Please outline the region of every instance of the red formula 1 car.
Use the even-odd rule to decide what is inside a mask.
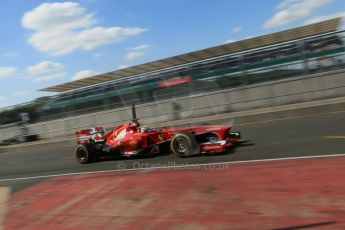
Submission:
[[[203,153],[220,153],[237,144],[245,142],[241,137],[240,132],[230,132],[231,126],[227,125],[213,126],[199,126],[184,128],[166,128],[158,130],[145,127],[141,127],[136,116],[135,106],[133,104],[132,111],[133,120],[128,124],[121,124],[105,134],[104,127],[96,127],[89,129],[77,131],[76,136],[78,145],[75,150],[75,159],[81,164],[92,162],[99,158],[107,155],[120,156],[124,156],[128,157],[136,155],[153,155],[162,152],[170,151],[181,157],[186,157]]]

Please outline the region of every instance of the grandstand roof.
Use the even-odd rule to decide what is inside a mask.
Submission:
[[[158,60],[118,70],[93,76],[86,78],[65,83],[41,89],[40,91],[59,92],[63,92],[113,80],[117,78],[125,77],[149,72],[189,63],[202,60],[239,52],[262,47],[300,39],[336,31],[340,22],[340,18],[336,18],[330,20],[303,26],[265,35],[255,37],[239,41],[217,46],[183,54]]]

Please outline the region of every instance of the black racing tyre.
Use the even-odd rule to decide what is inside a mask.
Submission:
[[[173,153],[180,157],[187,157],[193,155],[195,155],[200,153],[200,149],[193,135],[189,133],[177,133],[172,139],[170,144],[170,148]]]
[[[95,160],[95,150],[93,146],[94,145],[88,144],[81,144],[77,146],[75,150],[75,160],[80,163],[83,164],[89,163]]]

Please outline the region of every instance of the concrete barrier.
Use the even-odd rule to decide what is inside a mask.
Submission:
[[[173,98],[146,104],[137,105],[137,114],[141,122],[148,125],[182,119],[232,112],[296,103],[336,97],[345,96],[345,69],[304,76],[246,86],[230,89],[217,91],[184,97]],[[52,138],[72,134],[77,130],[99,125],[103,125],[107,128],[123,122],[127,122],[131,117],[131,110],[129,106],[125,108],[103,111],[51,121],[32,124],[28,126],[29,132],[39,134],[41,139]],[[19,128],[0,129],[0,142],[10,135],[17,135],[21,132]]]

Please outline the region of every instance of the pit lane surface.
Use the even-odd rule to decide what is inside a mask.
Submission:
[[[146,158],[133,158],[122,160],[108,160],[85,165],[80,165],[73,160],[73,153],[75,146],[74,141],[62,143],[46,144],[30,146],[23,148],[8,149],[4,152],[0,152],[0,187],[11,187],[13,193],[14,192],[49,178],[44,176],[53,175],[110,170],[118,170],[136,168],[140,168],[167,166],[181,166],[185,165],[224,162],[279,158],[320,155],[341,154],[345,153],[345,112],[309,116],[251,124],[235,125],[234,130],[241,131],[244,138],[250,139],[253,145],[246,145],[230,150],[224,154],[213,156],[206,156],[202,155],[189,158],[179,158],[172,154]],[[27,177],[35,177],[30,179]]]

